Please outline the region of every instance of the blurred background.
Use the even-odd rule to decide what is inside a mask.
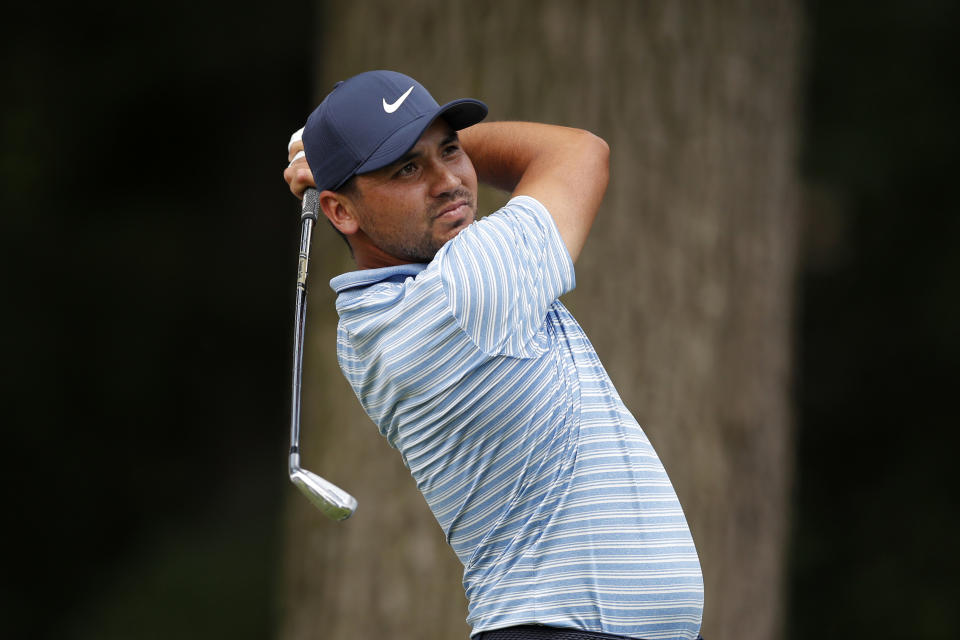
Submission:
[[[782,107],[772,139],[786,141],[758,152],[734,145],[728,162],[700,167],[706,181],[738,164],[737,150],[786,169],[789,218],[778,226],[775,366],[784,409],[771,410],[779,434],[773,470],[763,466],[752,485],[777,481],[772,511],[718,520],[706,477],[685,479],[682,452],[694,426],[670,440],[669,410],[642,420],[678,486],[708,574],[706,638],[751,628],[748,604],[732,623],[719,610],[738,565],[712,540],[737,540],[740,526],[772,545],[773,569],[751,588],[771,592],[752,637],[951,638],[958,593],[952,540],[959,519],[952,479],[957,421],[953,394],[960,364],[960,213],[954,183],[960,7],[951,1],[718,3],[711,13],[666,3],[529,2],[527,14],[506,4],[420,3],[412,18],[375,3],[106,3],[7,7],[2,25],[1,205],[6,330],[3,333],[5,504],[0,636],[14,638],[340,638],[312,614],[333,587],[306,583],[298,563],[331,566],[327,542],[333,524],[305,515],[285,476],[297,207],[282,180],[285,143],[333,82],[370,65],[397,67],[423,81],[442,102],[463,93],[487,100],[494,116],[531,113],[512,101],[523,85],[496,85],[510,64],[548,84],[566,82],[555,66],[513,53],[500,41],[476,53],[468,75],[436,89],[451,62],[442,47],[480,46],[470,28],[529,34],[600,24],[584,40],[617,43],[612,78],[580,76],[594,99],[584,97],[577,113],[544,114],[541,119],[630,132],[631,123],[609,119],[636,108],[664,126],[610,141],[646,151],[620,165],[619,185],[650,169],[671,178],[656,152],[685,137],[672,120],[710,124],[712,102],[682,62],[710,58],[716,32],[755,34],[743,65],[726,62],[723,86]],[[613,83],[636,74],[658,87],[655,68],[691,78],[682,110],[604,100]],[[576,298],[616,383],[644,366],[618,362],[614,337]],[[311,314],[330,314],[324,281],[349,259],[318,257],[311,291]],[[588,245],[580,288],[603,287],[604,247]],[[710,218],[736,248],[739,217]],[[760,131],[771,124],[747,102],[732,102]],[[377,35],[381,57],[364,58],[358,34]],[[639,418],[649,399],[643,390],[623,396]],[[620,327],[644,328],[644,317],[623,306]],[[674,175],[674,190],[697,193],[702,182]],[[639,213],[629,229],[662,224],[656,213]],[[343,463],[374,477],[379,467],[348,456]],[[645,32],[644,21],[697,27]],[[657,305],[656,289],[640,280],[638,296]],[[364,492],[356,519],[379,508]],[[600,229],[601,237],[624,235],[617,223]]]

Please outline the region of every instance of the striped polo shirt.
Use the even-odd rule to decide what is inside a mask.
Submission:
[[[469,226],[442,247],[432,262],[358,271],[337,276],[330,283],[338,294],[338,360],[364,409],[405,462],[464,567],[464,583],[473,633],[521,624],[544,624],[648,639],[694,639],[702,616],[703,586],[698,556],[677,496],[655,451],[619,396],[582,329],[557,298],[575,287],[573,264],[551,217],[539,201],[520,195],[498,211]]]

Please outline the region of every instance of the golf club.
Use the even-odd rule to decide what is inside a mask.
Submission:
[[[307,498],[327,516],[338,521],[348,518],[357,507],[356,499],[338,487],[317,475],[300,467],[300,423],[302,364],[306,311],[306,281],[312,230],[318,216],[319,194],[316,189],[310,188],[304,193],[301,220],[301,239],[296,290],[291,422],[291,442],[289,456],[289,478]]]

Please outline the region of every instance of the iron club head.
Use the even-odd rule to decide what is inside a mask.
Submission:
[[[289,474],[290,479],[310,501],[328,517],[339,522],[351,516],[357,507],[357,502],[355,498],[335,485],[308,470],[299,467],[299,454],[291,454]]]

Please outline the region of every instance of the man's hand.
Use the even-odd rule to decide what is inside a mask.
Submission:
[[[307,188],[316,186],[314,179],[303,152],[303,144],[301,139],[302,129],[293,134],[288,145],[288,166],[284,171],[283,176],[291,191],[297,198],[302,199],[304,193]]]

